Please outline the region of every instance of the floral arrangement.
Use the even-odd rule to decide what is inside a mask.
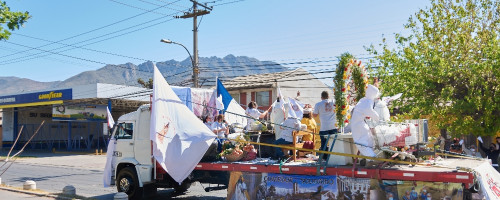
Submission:
[[[230,162],[233,162],[237,161],[241,159],[245,156],[243,150],[240,149],[239,144],[234,145],[230,142],[229,141],[225,141],[223,144],[222,148],[222,152],[220,153],[218,157],[223,158]]]
[[[354,105],[365,95],[365,91],[368,83],[368,78],[365,67],[362,64],[360,60],[355,60],[353,56],[349,53],[345,53],[340,56],[338,65],[337,66],[334,81],[335,111],[337,120],[336,127],[345,127],[346,122],[348,124],[351,117],[349,112],[350,105]]]
[[[222,146],[222,151],[218,156],[219,158],[223,158],[228,161],[231,162],[240,161],[247,161],[251,160],[256,159],[257,154],[257,150],[253,147],[255,146],[249,143],[245,144],[244,139],[242,143],[238,142],[237,143],[233,145],[234,144],[229,141],[225,141]]]

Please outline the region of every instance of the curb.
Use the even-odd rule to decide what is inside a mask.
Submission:
[[[47,194],[35,192],[33,191],[21,190],[8,187],[2,186],[0,186],[0,189],[3,190],[14,192],[21,193],[38,196],[41,197],[48,197],[56,199],[60,199],[69,200],[74,199],[72,198],[62,197],[58,196],[48,193]]]
[[[96,155],[96,153],[94,152],[81,152],[65,151],[53,151],[54,154],[61,154],[76,155]],[[99,153],[99,155],[106,155],[106,153]]]

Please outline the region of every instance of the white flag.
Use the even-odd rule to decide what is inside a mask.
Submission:
[[[113,134],[108,144],[106,154],[106,163],[104,168],[103,177],[103,183],[104,187],[109,187],[111,183],[112,170],[113,156],[113,155],[115,148],[116,143],[115,145],[116,140],[114,137],[114,135]]]
[[[109,187],[111,184],[111,174],[112,176],[111,170],[111,166],[113,163],[113,153],[115,150],[115,144],[116,140],[114,136],[115,135],[111,135],[111,138],[109,139],[108,146],[106,153],[106,165],[104,165],[103,182],[104,187]],[[106,111],[108,114],[108,128],[112,129],[115,124],[115,121],[111,115],[111,112],[109,111],[109,107],[106,107]]]
[[[220,96],[216,98],[216,109],[219,111],[224,110],[224,105],[222,101],[222,96]]]
[[[103,179],[103,183],[104,187],[109,187],[111,183],[112,169],[113,154],[115,149],[115,143],[116,141],[113,134],[111,137],[109,141],[107,146],[106,157],[106,163],[104,168]],[[107,111],[107,118],[108,118],[107,122],[108,128],[112,129],[115,123],[112,117],[110,112],[109,107],[106,107]]]
[[[183,104],[156,67],[154,65],[153,94],[150,130],[150,138],[153,142],[153,156],[167,173],[176,181],[180,184],[194,169],[212,143],[216,135]]]
[[[109,107],[106,107],[107,111],[107,122],[108,128],[112,128],[113,127],[115,123],[113,118],[109,109]]]
[[[292,98],[288,98],[291,109],[289,111],[289,117],[290,115],[290,114],[295,115],[297,119],[301,120],[303,117],[303,110],[304,104]]]

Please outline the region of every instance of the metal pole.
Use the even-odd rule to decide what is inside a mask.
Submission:
[[[193,51],[194,55],[193,66],[193,83],[195,88],[197,88],[199,87],[198,80],[198,71],[199,73],[198,66],[198,44],[197,35],[198,31],[197,24],[197,15],[194,15],[193,20]],[[193,1],[193,13],[196,13],[197,11],[197,5],[196,1]]]

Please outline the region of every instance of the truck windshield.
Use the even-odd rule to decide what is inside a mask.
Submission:
[[[133,133],[133,123],[121,123],[117,126],[118,130],[118,131],[116,135],[116,139],[132,139]]]

